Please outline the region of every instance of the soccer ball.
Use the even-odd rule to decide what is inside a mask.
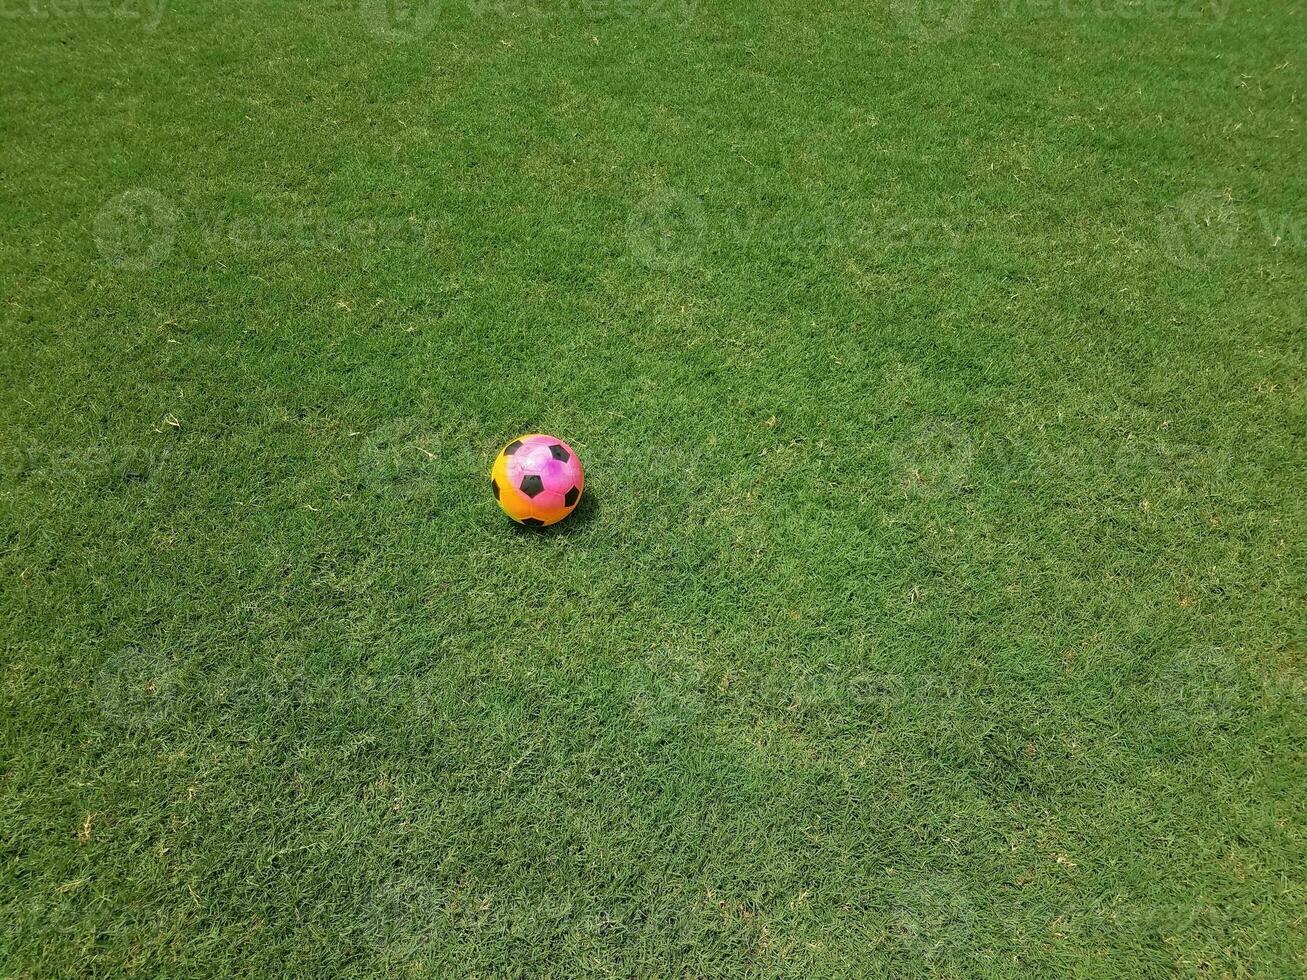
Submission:
[[[552,436],[541,434],[523,435],[510,443],[497,455],[491,471],[492,492],[504,512],[515,521],[531,527],[540,527],[557,523],[571,513],[580,499],[584,484],[582,467],[574,450],[566,443]]]

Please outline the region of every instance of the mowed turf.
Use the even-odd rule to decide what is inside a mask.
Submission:
[[[169,2],[166,7],[20,0],[0,18],[0,576],[3,795],[0,799],[0,971],[6,975],[1284,977],[1304,974],[1304,297],[1307,288],[1302,7],[1286,0],[1133,4],[457,1],[398,10],[379,2]],[[534,534],[507,523],[488,491],[494,452],[529,430],[565,437],[587,463],[587,497],[564,525]]]

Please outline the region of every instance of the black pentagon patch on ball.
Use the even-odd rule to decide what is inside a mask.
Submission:
[[[521,491],[526,494],[529,498],[533,498],[544,490],[542,478],[538,475],[531,474],[524,477],[521,482],[520,487]]]
[[[567,462],[570,458],[569,452],[560,444],[554,444],[549,447],[550,452],[554,459],[563,462]]]
[[[496,500],[500,499],[500,489],[496,480],[492,477],[492,491],[494,496]]]
[[[518,449],[522,446],[523,442],[519,439],[514,441],[504,448],[503,455],[508,456],[515,454]]]
[[[540,527],[544,526],[544,522],[536,518],[529,517],[523,519],[521,523],[530,527]]]
[[[565,505],[569,507],[574,506],[580,495],[580,490],[574,486],[566,493],[564,499]]]

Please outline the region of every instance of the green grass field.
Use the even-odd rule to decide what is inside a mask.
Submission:
[[[1284,0],[775,0],[444,0],[396,10],[392,0],[5,0],[0,7],[0,572],[3,976],[1286,977],[1307,975],[1307,685],[1304,681],[1304,317],[1307,275],[1304,7]],[[527,430],[558,433],[587,463],[587,497],[565,525],[529,533],[499,514],[486,476],[498,446]]]

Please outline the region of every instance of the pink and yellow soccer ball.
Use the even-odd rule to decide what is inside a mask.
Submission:
[[[529,434],[513,440],[497,455],[491,470],[491,489],[501,508],[512,519],[526,526],[539,527],[555,524],[573,511],[580,499],[584,486],[583,471],[577,454],[566,442],[546,434]]]

